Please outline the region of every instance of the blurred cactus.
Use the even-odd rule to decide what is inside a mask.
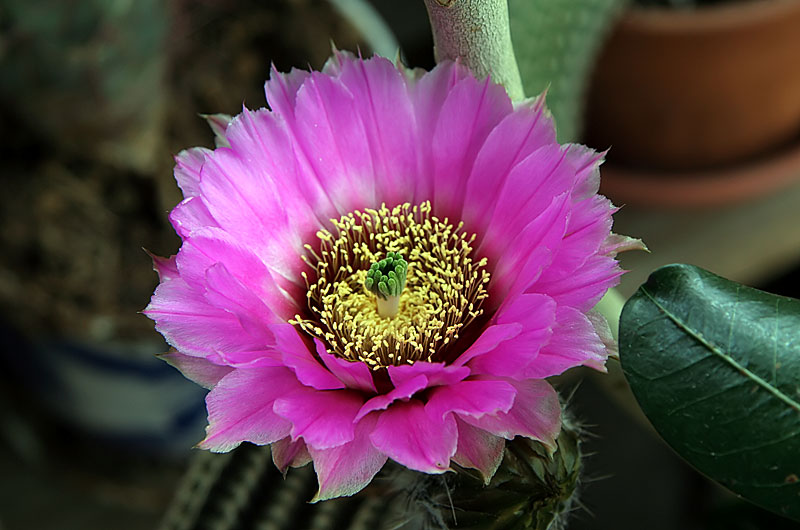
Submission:
[[[528,96],[534,96],[548,89],[548,105],[556,119],[559,142],[578,141],[581,135],[586,94],[595,59],[615,20],[630,0],[509,0],[509,4],[512,38],[525,91]]]
[[[336,499],[311,505],[307,503],[316,491],[316,479],[311,465],[289,470],[285,481],[269,460],[269,448],[244,444],[228,454],[196,453],[159,530],[292,530],[300,528],[312,530],[450,529],[523,530],[562,530],[573,506],[581,468],[580,442],[577,428],[565,425],[558,439],[558,449],[551,458],[541,444],[519,437],[507,443],[503,462],[488,487],[474,471],[464,469],[442,475],[427,475],[389,464],[365,490],[353,497]]]

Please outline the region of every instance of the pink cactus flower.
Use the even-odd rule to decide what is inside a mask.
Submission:
[[[502,86],[476,79],[462,65],[444,62],[426,74],[408,70],[381,58],[363,60],[338,51],[321,72],[274,73],[265,86],[270,109],[244,110],[223,129],[224,140],[215,151],[197,147],[178,154],[175,176],[186,198],[169,215],[183,243],[176,257],[154,259],[160,282],[145,312],[176,351],[165,357],[189,378],[209,388],[207,435],[199,447],[225,453],[243,442],[272,445],[273,460],[280,470],[313,462],[320,486],[315,501],[353,494],[365,487],[389,459],[423,473],[444,473],[454,464],[478,470],[488,483],[501,462],[505,440],[523,435],[554,449],[561,423],[559,398],[545,378],[582,364],[603,371],[610,342],[607,322],[591,309],[622,274],[614,255],[631,241],[611,233],[613,205],[597,193],[602,155],[579,145],[559,145],[542,97],[513,105]]]

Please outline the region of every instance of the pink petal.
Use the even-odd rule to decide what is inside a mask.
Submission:
[[[280,73],[273,64],[270,73],[270,78],[265,84],[265,94],[270,106],[275,112],[289,116],[293,116],[296,97],[298,89],[309,76],[309,72],[294,68],[288,73]]]
[[[598,311],[593,309],[586,314],[586,316],[589,320],[598,336],[605,347],[608,356],[614,357],[618,357],[618,346],[617,342],[614,338],[611,328],[608,321],[605,316]],[[604,363],[601,368],[596,368],[602,371],[606,371]]]
[[[444,363],[434,363],[422,361],[418,361],[410,365],[389,366],[388,371],[391,381],[396,387],[402,385],[403,383],[420,375],[425,375],[427,382],[427,387],[442,385],[450,385],[462,380],[468,376],[470,372],[468,368],[457,366],[449,366]]]
[[[305,229],[317,220],[312,216],[306,216],[303,223],[293,223],[288,214],[297,206],[301,212],[308,211],[308,205],[302,209],[302,203],[284,200],[289,194],[283,187],[297,195],[297,191],[292,185],[292,172],[299,162],[293,158],[291,167],[277,175],[265,161],[267,156],[256,140],[246,134],[251,113],[245,111],[232,121],[226,132],[233,148],[227,149],[218,149],[209,155],[203,167],[200,186],[204,202],[215,221],[237,243],[259,259],[273,275],[275,282],[288,291],[304,285],[299,273],[305,266],[300,258],[305,241],[298,229]],[[282,139],[282,143],[277,141],[266,152],[272,158],[287,156],[279,152],[286,147],[291,154],[293,147],[284,130],[274,134]],[[262,135],[274,130],[266,127]]]
[[[434,156],[433,139],[435,135],[435,129],[446,99],[458,82],[470,75],[468,69],[460,64],[447,61],[438,64],[432,71],[426,73],[409,87],[415,111],[419,134],[418,148],[421,161],[421,177],[434,174]],[[416,202],[432,199],[433,193],[433,178],[419,178],[416,183],[415,192]]]
[[[174,171],[174,175],[177,182],[183,193],[186,198],[200,195],[199,185],[201,169],[205,161],[206,156],[212,152],[207,148],[197,147],[181,151],[175,158],[176,165]]]
[[[504,455],[505,439],[495,436],[481,429],[472,426],[456,417],[456,423],[458,430],[458,443],[457,450],[452,459],[457,464],[463,467],[475,469],[479,471],[483,477],[485,485],[489,484],[500,465]]]
[[[370,437],[375,448],[399,463],[411,469],[428,473],[442,473],[448,470],[450,458],[455,454],[457,443],[457,430],[454,416],[450,414],[444,417],[427,414],[423,403],[417,400],[407,402],[395,403],[387,410],[381,413],[377,424]]]
[[[416,180],[418,172],[416,123],[414,113],[403,76],[389,60],[377,56],[367,61],[342,57],[339,79],[353,96],[357,112],[364,126],[373,164],[377,197],[391,206],[413,200],[414,186],[410,184]]]
[[[497,322],[507,324],[511,322],[517,322],[524,331],[513,338],[498,344],[497,347],[471,360],[469,366],[474,374],[488,374],[519,379],[532,377],[527,372],[529,366],[537,364],[540,350],[550,339],[556,320],[556,303],[546,295],[532,294],[525,294],[516,298],[512,303],[504,305],[497,313]]]
[[[223,263],[215,263],[206,270],[206,299],[213,305],[224,309],[236,315],[245,330],[260,344],[266,345],[274,343],[274,338],[268,327],[271,322],[275,322],[277,318],[262,301],[230,273]]]
[[[538,379],[557,375],[572,367],[583,365],[604,371],[608,352],[605,345],[597,333],[591,321],[582,313],[574,308],[563,306],[556,310],[556,324],[549,342],[542,347],[536,360],[523,371],[525,377]]]
[[[493,415],[499,412],[508,412],[513,404],[517,391],[512,385],[504,381],[485,379],[473,379],[475,380],[462,381],[452,385],[435,387],[425,407],[427,412],[430,416],[443,418],[451,412],[477,417],[487,414]]]
[[[358,421],[371,412],[379,410],[385,410],[393,403],[398,400],[407,400],[420,391],[428,387],[428,380],[425,376],[420,374],[409,379],[405,379],[389,392],[369,399],[360,409],[356,416],[355,421]]]
[[[374,166],[366,131],[352,94],[340,82],[323,74],[312,72],[298,92],[297,97],[295,135],[300,147],[307,156],[309,163],[326,190],[339,215],[343,215],[353,210],[380,205],[375,193]]]
[[[525,227],[551,206],[554,198],[571,190],[574,182],[574,168],[567,160],[565,151],[557,143],[539,148],[513,168],[506,179],[500,192],[481,244],[478,252],[491,257],[502,255],[505,249],[510,247],[513,239]]]
[[[272,411],[275,400],[301,387],[293,374],[285,368],[256,368],[254,369],[236,369],[222,379],[207,396],[206,400],[209,417],[209,424],[206,430],[207,436],[198,446],[216,452],[228,452],[245,440],[260,445],[269,444],[288,436],[292,425]]]
[[[192,236],[186,239],[176,258],[181,277],[196,288],[204,289],[207,281],[206,272],[213,264],[222,263],[228,271],[254,295],[264,301],[268,308],[284,321],[294,316],[297,312],[297,306],[293,300],[289,299],[275,281],[273,276],[263,262],[241,243],[219,228],[206,228],[194,232]]]
[[[224,364],[236,368],[273,367],[279,366],[281,367],[285,366],[281,353],[271,347],[266,349],[242,351],[222,352],[217,352]]]
[[[342,359],[327,352],[325,345],[318,339],[314,339],[317,353],[330,372],[349,388],[373,393],[377,392],[373,379],[372,372],[364,362],[353,362]]]
[[[600,178],[599,166],[603,163],[606,152],[599,153],[585,146],[577,144],[566,144],[568,158],[576,169],[576,186],[574,192],[576,200],[584,199],[596,194],[599,190]]]
[[[387,457],[373,446],[370,437],[377,420],[377,415],[373,414],[362,419],[355,427],[354,436],[352,441],[337,447],[326,449],[320,449],[309,446],[309,451],[313,459],[315,470],[318,478],[319,490],[311,502],[317,502],[337,497],[353,495],[365,487],[385,464]]]
[[[490,217],[504,183],[510,171],[520,162],[542,146],[555,143],[555,129],[551,119],[547,116],[543,98],[538,98],[530,104],[523,104],[510,113],[492,130],[477,156],[474,166],[468,180],[461,219],[473,230],[479,233],[485,233],[487,228],[486,224]]]
[[[177,205],[168,216],[173,227],[180,237],[184,238],[188,237],[195,231],[207,227],[215,227],[217,224],[200,197],[194,196],[186,199]]]
[[[185,355],[178,352],[170,352],[157,356],[179,370],[185,377],[205,388],[210,389],[214,387],[223,377],[232,371],[232,367],[217,365],[203,358]]]
[[[324,449],[340,446],[354,439],[354,419],[364,400],[356,393],[351,391],[320,391],[303,386],[290,394],[275,400],[274,412],[292,423],[291,433],[292,441],[302,437],[309,447]]]
[[[271,454],[273,459],[273,463],[280,472],[285,475],[288,468],[291,467],[296,468],[304,466],[311,461],[311,457],[304,441],[300,439],[293,441],[288,436],[271,444]]]
[[[455,366],[463,366],[476,357],[484,354],[495,349],[498,345],[515,337],[521,333],[524,329],[522,325],[518,323],[502,323],[504,324],[491,325],[485,329],[475,342],[463,353],[459,356],[453,364]]]
[[[504,117],[512,112],[513,108],[506,92],[500,85],[493,84],[488,80],[480,82],[470,76],[458,82],[449,93],[441,109],[433,136],[433,204],[438,216],[456,218],[460,215],[466,189],[466,182],[471,172],[476,157],[490,132]]]
[[[173,279],[179,276],[174,256],[167,258],[160,257],[153,254],[146,250],[145,251],[153,262],[153,270],[157,272],[160,281],[162,282]]]
[[[540,441],[554,452],[556,448],[555,439],[560,431],[561,423],[561,409],[556,391],[545,381],[532,379],[524,381],[509,380],[507,381],[517,389],[517,394],[513,407],[506,413],[500,412],[495,415],[486,415],[476,418],[464,415],[459,418],[474,426],[493,434],[510,440],[519,435]]]
[[[490,284],[490,294],[496,300],[512,300],[541,277],[556,260],[558,248],[563,242],[563,237],[569,218],[569,195],[565,193],[551,199],[551,204],[538,216],[532,220],[524,227],[518,230],[507,249],[503,250],[502,257],[495,267],[493,280]]]
[[[598,253],[601,246],[605,241],[610,233],[612,221],[611,216],[616,210],[606,198],[599,196],[594,196],[588,199],[573,204],[564,236],[553,263],[540,277],[540,281],[549,282],[569,277],[585,263],[587,259]]]
[[[572,275],[554,280],[548,280],[540,279],[527,288],[527,292],[544,293],[555,299],[559,305],[566,305],[574,307],[583,312],[587,312],[596,305],[608,289],[616,285],[623,273],[615,259],[607,256],[593,255],[578,269]]]
[[[260,346],[257,340],[244,330],[236,316],[229,312],[209,304],[203,295],[191,287],[181,278],[175,278],[161,283],[156,289],[150,303],[143,313],[156,322],[156,330],[164,336],[168,343],[184,354],[201,357],[215,356],[217,351],[230,351],[256,349]]]
[[[294,326],[286,323],[270,327],[276,338],[275,349],[280,352],[284,364],[292,369],[298,378],[304,385],[312,387],[318,390],[333,390],[345,388],[345,384],[333,374],[319,361],[312,354]]]

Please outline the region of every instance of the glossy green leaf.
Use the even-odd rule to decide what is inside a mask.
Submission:
[[[800,520],[800,353],[800,300],[772,295],[730,281],[690,265],[672,265],[658,269],[624,306],[620,323],[620,356],[623,370],[641,407],[661,436],[683,457],[703,473],[745,498],[763,507],[793,519]]]

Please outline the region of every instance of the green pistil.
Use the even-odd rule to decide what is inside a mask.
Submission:
[[[378,304],[378,311],[381,316],[391,318],[397,314],[400,294],[405,286],[408,268],[408,264],[398,252],[388,252],[385,258],[371,265],[365,280],[365,288],[376,295]]]

